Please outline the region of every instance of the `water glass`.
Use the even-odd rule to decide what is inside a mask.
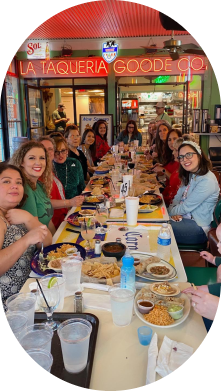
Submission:
[[[152,336],[152,329],[150,327],[146,326],[141,326],[143,327],[139,327],[137,331],[138,331],[138,335],[139,341],[142,345],[146,346],[150,344]]]
[[[26,351],[32,349],[44,349],[44,350],[49,352],[50,354],[51,348],[51,343],[53,335],[53,330],[46,324],[42,323],[38,324],[37,323],[30,326],[28,326],[26,332],[20,340],[20,343],[22,346]]]
[[[66,280],[65,276],[61,273],[50,273],[50,278],[55,277],[57,278],[58,288],[59,288],[60,300],[59,304],[57,308],[57,311],[62,311],[62,310],[64,306],[65,288],[65,284]],[[42,278],[41,281],[41,282],[43,286],[46,286],[48,284],[48,280],[46,278],[45,282]],[[70,257],[72,256],[67,256]]]
[[[28,318],[26,314],[27,313],[25,313],[21,311],[15,311],[9,312],[9,310],[6,314],[6,317],[9,324],[14,334],[18,340],[25,334],[27,327]]]
[[[28,319],[27,324],[28,326],[34,323],[35,304],[36,302],[36,295],[32,293],[17,293],[17,294],[10,296],[6,301],[6,305],[9,311],[21,311],[25,313],[26,314]]]
[[[87,364],[88,353],[90,336],[92,331],[92,327],[90,322],[81,318],[76,318],[74,319],[70,319],[60,324],[57,332],[60,339],[64,364],[65,368],[68,372],[75,373],[81,372],[85,368]]]
[[[133,311],[133,306],[134,300],[135,290],[124,288],[119,287],[121,286],[114,286],[109,289],[109,291],[111,299],[111,307],[113,322],[116,326],[126,326],[130,324],[131,322]]]
[[[50,352],[46,351],[42,349],[31,349],[26,351],[32,359],[44,369],[49,372],[50,372],[52,364],[53,364],[53,357]]]
[[[46,323],[52,330],[56,330],[58,326],[61,323],[58,321],[54,321],[53,317],[53,313],[56,308],[58,307],[60,300],[60,293],[58,283],[55,279],[53,286],[49,286],[49,282],[52,278],[50,274],[49,274],[39,279],[39,284],[37,288],[37,303],[40,309],[46,313],[47,319]]]
[[[82,267],[82,258],[79,257],[77,260],[76,257],[67,257],[69,258],[64,258],[61,262],[62,269],[62,273],[65,279],[65,288],[69,293],[73,293],[74,294],[75,292],[80,290],[81,271]]]

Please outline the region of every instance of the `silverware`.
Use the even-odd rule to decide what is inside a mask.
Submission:
[[[43,241],[42,243],[41,250],[39,254],[39,259],[42,263],[44,260],[44,256],[43,249],[44,251]]]
[[[70,228],[66,228],[66,231],[68,231],[80,234],[80,231],[77,231]]]

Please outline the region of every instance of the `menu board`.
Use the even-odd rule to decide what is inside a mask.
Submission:
[[[90,127],[92,128],[93,124],[99,120],[104,120],[107,124],[108,130],[107,134],[107,138],[109,146],[111,146],[113,143],[113,115],[111,114],[92,114],[94,115],[86,114],[80,114],[79,126],[81,134],[82,135],[87,128]]]

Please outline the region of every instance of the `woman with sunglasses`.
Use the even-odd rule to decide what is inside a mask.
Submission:
[[[142,136],[140,132],[138,131],[136,122],[133,120],[129,120],[126,125],[126,128],[119,134],[117,138],[117,142],[123,141],[125,145],[135,140],[138,140],[139,142],[139,146],[143,145],[142,144]]]
[[[210,229],[210,225],[213,219],[213,213],[219,194],[219,186],[215,175],[210,171],[211,167],[211,163],[204,154],[199,145],[192,141],[184,141],[178,149],[178,159],[180,163],[179,174],[181,182],[181,185],[169,209],[169,213],[172,219],[171,223],[177,243],[180,244],[196,244],[205,243],[207,240],[207,234]]]
[[[54,138],[56,146],[55,152],[54,153],[53,168],[55,176],[60,180],[64,188],[65,194],[65,199],[69,200],[81,194],[85,187],[84,177],[82,167],[79,161],[76,159],[68,157],[68,146],[66,141],[64,137]]]

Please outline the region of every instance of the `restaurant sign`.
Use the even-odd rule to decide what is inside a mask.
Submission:
[[[172,61],[171,58],[164,57],[158,58],[119,58],[113,62],[114,71],[116,76],[130,76],[159,75],[166,75],[195,74],[203,74],[207,68],[207,59],[204,57],[185,56],[176,61]],[[47,60],[20,61],[20,75],[25,78],[30,78],[55,77],[59,78],[64,77],[103,77],[108,76],[108,65],[103,58],[76,58],[61,60],[63,59]]]

